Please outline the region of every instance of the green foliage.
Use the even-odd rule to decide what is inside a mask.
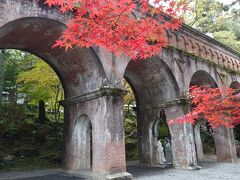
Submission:
[[[233,33],[235,32],[229,31],[221,31],[217,32],[214,32],[214,35],[215,39],[223,43],[229,47],[236,50],[240,52],[240,40],[238,40],[235,34]]]
[[[8,50],[10,51],[4,51],[5,60],[4,75],[4,79],[3,90],[9,92],[10,94],[10,100],[11,102],[15,102],[16,100],[17,86],[16,82],[17,76],[18,75],[20,71],[19,66],[20,62],[22,59],[22,54],[18,54],[18,51],[14,51]]]
[[[169,133],[169,128],[166,122],[167,121],[161,121],[159,124],[159,132],[160,138],[163,142],[165,138],[169,138],[170,132]]]
[[[125,97],[124,98],[124,105],[125,103],[124,114],[125,118],[124,119],[125,137],[126,159],[129,160],[137,160],[139,155],[138,148],[137,126],[136,111],[135,113],[134,108],[136,105],[136,101],[133,93],[129,85],[125,80],[124,86],[127,91],[128,91]]]
[[[199,30],[204,33],[210,33],[217,40],[237,51],[240,51],[240,22],[240,15],[239,6],[224,5],[216,0],[189,0],[191,9],[189,13],[185,17],[186,23],[191,26]]]
[[[43,100],[52,104],[56,101],[55,100],[54,98],[58,98],[57,100],[61,100],[60,98],[63,98],[63,90],[59,79],[53,70],[43,61],[39,59],[38,59],[36,63],[31,70],[25,71],[22,72],[18,77],[17,82],[21,84],[21,86],[20,91],[23,92],[28,93],[29,101],[33,103],[33,104],[37,104],[40,100]],[[61,93],[61,95],[57,97],[55,97],[57,93]]]
[[[48,159],[37,156],[33,157],[23,157],[25,158],[18,157],[11,161],[0,161],[0,170],[5,171],[9,171],[9,170],[13,171],[17,170],[18,171],[25,170],[29,170],[51,168],[58,168],[60,167],[60,163],[56,163]]]
[[[190,8],[191,8],[189,13],[185,18],[187,23],[197,29],[205,33],[208,32],[214,32],[220,27],[218,26],[223,26],[225,19],[222,15],[223,11],[223,5],[220,3],[214,0],[193,0],[190,4]]]
[[[33,118],[35,116],[28,116],[27,109],[26,107],[13,104],[2,104],[0,110],[1,117],[0,120],[0,143],[0,170],[19,170],[40,168],[55,167],[60,166],[62,157],[63,135],[63,123],[59,122],[59,123],[52,121],[48,121],[44,124],[41,124]],[[10,155],[14,156],[13,160],[7,161],[2,159]]]
[[[16,50],[5,50],[6,54],[6,60],[4,72],[4,91],[10,92],[11,97],[10,102],[1,104],[0,109],[0,170],[21,170],[39,168],[57,167],[60,166],[62,157],[63,137],[63,125],[62,116],[58,102],[63,96],[63,90],[58,78],[52,69],[45,63],[34,55]],[[38,100],[45,100],[49,108],[47,120],[42,124],[38,122]],[[25,104],[21,105],[16,104],[17,94],[20,93],[26,93],[26,99]],[[14,156],[13,160],[4,160],[2,159],[9,156]]]
[[[203,146],[203,152],[206,154],[215,154],[215,144],[213,136],[207,132],[202,132],[201,130],[201,138]]]
[[[7,136],[10,138],[17,138],[18,136],[18,128],[24,121],[26,117],[26,114],[23,108],[20,106],[16,104],[0,104],[0,136]]]
[[[58,77],[48,64],[41,60],[36,57],[34,58],[37,58],[35,63],[30,70],[24,71],[21,72],[18,77],[17,82],[19,85],[19,92],[28,94],[27,95],[27,103],[30,104],[37,105],[39,101],[45,101],[47,105],[48,111],[46,112],[53,112],[54,114],[54,120],[56,121],[60,121],[61,116],[61,112],[60,112],[62,109],[59,104],[58,101],[62,100],[64,96],[64,93],[63,88],[60,81]]]

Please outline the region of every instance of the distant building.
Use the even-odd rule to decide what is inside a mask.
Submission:
[[[9,102],[9,97],[10,93],[5,91],[3,91],[2,94],[3,102]]]
[[[26,94],[24,93],[19,93],[17,96],[17,98],[16,103],[19,104],[24,104],[26,96]],[[2,92],[3,102],[7,102],[6,103],[10,101],[10,93],[6,91],[4,91]]]
[[[19,93],[17,96],[17,104],[24,104],[26,96],[26,94],[24,93]]]

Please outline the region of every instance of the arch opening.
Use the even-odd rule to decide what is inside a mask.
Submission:
[[[204,119],[200,119],[202,120],[198,120],[198,123],[194,125],[194,130],[195,144],[198,162],[202,162],[208,160],[217,160],[216,146],[216,142],[215,144],[217,134],[214,133],[211,127],[208,122]],[[217,84],[210,74],[202,70],[195,72],[192,77],[190,83],[189,88],[192,86],[208,86],[212,88],[217,88]]]
[[[200,120],[194,127],[194,131],[196,147],[197,158],[198,162],[213,161],[217,161],[216,147],[214,137],[214,131],[206,120]]]
[[[13,49],[2,49],[0,52],[0,60],[3,65],[0,70],[4,72],[4,76],[0,79],[2,86],[0,94],[4,98],[1,98],[0,105],[1,122],[0,123],[0,155],[1,157],[0,170],[10,170],[15,169],[20,170],[25,168],[30,169],[52,167],[61,167],[63,152],[63,134],[64,110],[57,101],[64,99],[64,90],[60,80],[52,68],[40,58],[30,53]],[[9,159],[6,157],[12,157]]]
[[[126,162],[133,161],[138,161],[139,159],[139,152],[138,133],[137,114],[137,100],[134,91],[133,87],[131,86],[127,80],[124,80],[124,88],[128,91],[124,98],[124,121],[125,141]]]
[[[159,117],[153,122],[152,129],[152,143],[154,148],[153,149],[153,155],[154,155],[153,159],[153,163],[157,165],[159,164],[162,165],[168,165],[168,166],[173,164],[172,148],[171,137],[170,131],[166,120],[166,116],[164,110],[165,109],[161,109],[159,115]]]
[[[158,158],[159,153],[155,149],[156,147],[157,129],[164,129],[167,133],[170,138],[170,134],[166,122],[166,116],[164,110],[158,105],[166,103],[170,101],[178,99],[180,95],[178,84],[171,70],[168,66],[163,60],[156,56],[146,60],[138,61],[130,61],[127,67],[124,75],[134,91],[136,98],[137,122],[139,150],[139,163],[153,166],[158,165],[156,166],[167,167],[160,165],[159,156]],[[166,160],[163,164],[172,164],[172,156],[171,147],[167,153],[165,148],[163,148],[163,156],[168,153]],[[162,145],[166,146],[167,142],[166,137],[162,137]],[[171,146],[171,140],[168,140],[169,142],[167,146]],[[160,132],[160,137],[165,133]]]
[[[77,169],[91,170],[92,166],[92,125],[90,120],[88,116],[86,115],[81,115],[76,121],[73,132],[73,156],[78,160],[73,162],[78,163],[73,165]]]
[[[0,29],[0,49],[12,49],[19,50],[31,53],[44,60],[55,72],[59,78],[63,88],[65,98],[70,98],[93,91],[101,87],[105,76],[105,74],[101,63],[93,49],[79,48],[70,49],[67,51],[61,48],[52,48],[56,40],[67,26],[53,19],[40,17],[27,17],[14,20],[3,25]],[[65,126],[71,117],[68,108],[65,108],[64,116]],[[92,166],[87,161],[85,167]],[[46,76],[43,73],[39,80]]]
[[[140,106],[143,104],[157,104],[160,102],[164,102],[173,100],[177,99],[180,95],[178,84],[173,74],[167,64],[163,60],[158,57],[152,57],[152,58],[145,60],[134,61],[130,61],[126,69],[124,77],[128,80],[134,89],[135,90],[137,99]]]
[[[19,19],[9,22],[1,27],[0,28],[0,49],[16,49],[25,51],[34,54],[42,59],[50,65],[54,70],[57,74],[61,81],[64,87],[66,98],[69,97],[75,96],[82,93],[86,93],[90,88],[95,89],[101,86],[102,80],[105,76],[105,74],[101,63],[93,49],[81,48],[75,48],[66,50],[58,47],[52,48],[56,40],[60,37],[62,32],[63,32],[67,26],[57,21],[52,19],[39,17],[28,17]]]
[[[217,88],[217,84],[213,78],[212,78],[210,74],[205,71],[201,70],[196,72],[195,72],[192,77],[190,83],[189,87],[194,86],[210,86],[212,88]]]
[[[240,124],[239,124],[233,129],[235,141],[236,147],[237,157],[240,158]],[[238,81],[234,81],[230,84],[230,88],[237,90],[240,89],[240,83]]]

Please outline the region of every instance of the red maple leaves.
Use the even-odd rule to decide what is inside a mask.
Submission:
[[[211,127],[216,128],[220,126],[233,127],[240,123],[240,110],[239,112],[240,106],[240,91],[229,88],[220,89],[218,88],[212,88],[205,86],[200,87],[196,86],[192,86],[190,90],[189,98],[191,102],[192,108],[191,112],[186,115],[180,119],[176,121],[182,123],[186,122],[194,124],[197,121],[204,118],[206,120],[210,123]],[[172,120],[170,124],[174,123]],[[224,94],[223,96],[222,91]]]
[[[164,34],[165,29],[178,30],[182,22],[181,13],[187,10],[187,5],[184,0],[152,0],[150,5],[148,0],[44,0],[50,6],[58,6],[61,12],[73,12],[74,16],[68,23],[68,27],[58,41],[57,39],[55,46],[58,46],[68,48],[76,45],[82,47],[100,46],[107,49],[117,55],[124,54],[132,59],[145,58],[149,57],[158,53],[162,48],[167,46],[167,40]],[[163,12],[172,17],[166,21],[162,14]]]

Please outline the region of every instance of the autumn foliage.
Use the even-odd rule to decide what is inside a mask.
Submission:
[[[50,6],[58,6],[60,11],[63,13],[70,13],[74,16],[69,20],[67,29],[60,38],[56,42],[55,46],[58,46],[67,48],[75,46],[86,47],[98,46],[107,49],[117,55],[123,54],[133,59],[146,58],[156,54],[163,48],[167,46],[167,40],[163,32],[168,29],[174,30],[178,30],[182,22],[181,14],[188,9],[185,0],[104,0],[44,0]],[[169,17],[167,19],[165,15]]]
[[[240,123],[240,97],[239,90],[228,88],[221,89],[217,88],[212,88],[205,86],[192,86],[190,90],[189,98],[192,108],[191,112],[176,121],[182,123],[186,122],[194,124],[201,119],[205,119],[210,123],[211,127],[216,128],[220,126],[233,127]],[[174,122],[171,120],[170,124]]]

